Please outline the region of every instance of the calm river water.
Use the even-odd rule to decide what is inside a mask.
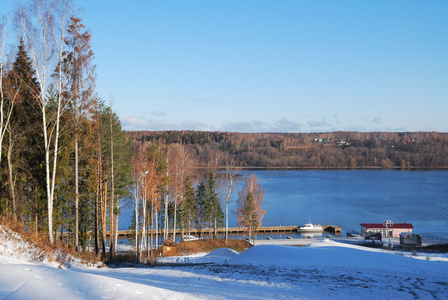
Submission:
[[[266,190],[264,207],[267,211],[263,221],[264,226],[282,226],[302,225],[310,220],[312,223],[341,225],[343,232],[354,230],[360,232],[360,223],[381,223],[385,220],[393,220],[393,222],[408,222],[414,224],[414,232],[427,235],[431,234],[448,240],[448,171],[417,171],[383,170],[289,170],[287,171],[242,171],[240,181],[237,185],[237,190],[242,186],[246,175],[254,174],[260,179],[260,183]],[[120,218],[120,229],[127,229],[130,223],[129,211],[125,212]],[[229,219],[229,226],[236,226],[236,216],[232,212]],[[235,200],[230,206],[230,211],[236,211]],[[234,201],[238,196],[237,191],[233,195]]]
[[[301,225],[308,222],[324,224],[338,224],[342,226],[343,234],[347,231],[353,230],[360,231],[360,223],[381,223],[385,220],[392,220],[396,222],[408,222],[414,225],[414,232],[418,233],[433,234],[441,237],[448,238],[448,171],[413,171],[391,170],[307,170],[290,171],[245,171],[240,174],[246,176],[253,173],[259,178],[261,183],[266,189],[265,202],[266,215],[263,220],[263,225],[269,226],[288,225]],[[232,226],[237,223],[234,214],[231,219]]]

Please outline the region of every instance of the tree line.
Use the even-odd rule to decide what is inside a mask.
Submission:
[[[235,161],[211,152],[205,163],[197,160],[193,149],[180,143],[133,141],[123,130],[118,116],[110,105],[95,92],[95,56],[90,44],[91,36],[78,14],[72,0],[18,0],[12,19],[2,18],[0,24],[0,163],[1,170],[0,214],[25,223],[28,230],[46,233],[51,243],[62,242],[81,252],[90,246],[104,258],[115,259],[118,240],[118,221],[122,206],[129,202],[134,206],[133,221],[135,243],[139,257],[143,255],[142,250],[145,245],[153,245],[154,235],[157,241],[158,228],[164,228],[163,239],[182,237],[192,228],[216,228],[228,223],[228,206],[236,176]],[[240,196],[250,201],[249,209],[241,210],[251,218],[258,218],[247,227],[251,234],[255,229],[254,224],[260,224],[264,214],[261,207],[262,199],[248,190]],[[148,256],[152,258],[152,247],[148,247]],[[226,172],[219,172],[222,165],[226,166]],[[7,35],[13,27],[13,39]],[[9,44],[14,46],[7,50]]]
[[[126,134],[133,140],[139,142],[148,141],[159,142],[168,144],[179,143],[188,146],[202,165],[206,165],[209,158],[214,153],[219,153],[236,161],[237,165],[241,167],[280,168],[310,168],[319,169],[372,168],[431,169],[448,168],[448,133],[432,132],[347,132],[343,131],[323,133],[247,133],[225,132],[181,131],[131,131]]]
[[[132,144],[126,137],[117,114],[95,92],[95,72],[94,55],[90,43],[91,36],[78,16],[73,2],[69,0],[33,0],[18,2],[12,18],[3,17],[0,26],[0,164],[1,168],[0,213],[26,223],[30,230],[46,232],[51,243],[64,240],[78,250],[86,247],[90,231],[94,233],[95,250],[106,255],[106,231],[117,232],[117,212],[118,200],[129,193],[125,187],[133,182],[130,163],[132,159]],[[109,242],[111,256],[115,251],[116,239]],[[7,45],[12,44],[15,39],[16,45],[7,52]]]
[[[199,233],[199,237],[204,237],[204,228],[208,228],[209,238],[217,237],[217,229],[225,225],[226,231],[225,238],[227,243],[228,233],[229,203],[231,199],[231,195],[235,190],[234,186],[238,178],[238,172],[234,161],[228,160],[223,156],[213,155],[209,157],[205,165],[196,159],[189,147],[178,143],[168,144],[156,143],[152,141],[140,143],[134,141],[133,176],[136,180],[132,191],[134,208],[130,229],[135,231],[133,238],[133,242],[138,252],[138,261],[144,256],[154,259],[153,246],[158,247],[159,238],[165,240],[169,238],[176,240],[177,236],[183,240],[186,235],[190,235],[192,228]],[[239,226],[246,228],[248,236],[252,238],[261,224],[264,214],[263,206],[264,190],[255,176],[249,176],[239,194],[236,213]],[[159,231],[164,235],[159,237]]]

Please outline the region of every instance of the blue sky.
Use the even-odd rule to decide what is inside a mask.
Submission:
[[[84,23],[92,33],[92,46],[96,55],[97,73],[97,90],[100,96],[111,102],[126,130],[206,130],[252,132],[315,132],[345,130],[368,131],[448,131],[448,1],[194,1],[150,1],[144,0],[122,1],[115,0],[103,1],[77,0]],[[12,10],[14,0],[0,0],[0,15]]]

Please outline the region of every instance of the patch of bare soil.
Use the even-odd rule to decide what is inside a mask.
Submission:
[[[202,239],[198,240],[181,242],[176,244],[176,255],[180,256],[183,255],[189,255],[197,253],[206,252],[210,252],[220,248],[229,248],[234,250],[238,252],[241,252],[253,246],[245,240],[241,239],[228,239],[227,245],[225,239],[213,238],[215,239]]]
[[[433,244],[435,245],[431,245],[423,247],[416,248],[410,249],[413,250],[419,250],[427,252],[444,253],[448,253],[448,244]]]

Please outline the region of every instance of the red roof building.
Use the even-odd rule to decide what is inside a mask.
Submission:
[[[364,237],[366,233],[381,233],[383,237],[399,237],[401,233],[406,232],[412,232],[413,226],[411,223],[407,223],[403,222],[405,223],[398,223],[388,224],[388,226],[389,236],[387,233],[385,224],[381,223],[362,223],[361,226],[361,233]]]

